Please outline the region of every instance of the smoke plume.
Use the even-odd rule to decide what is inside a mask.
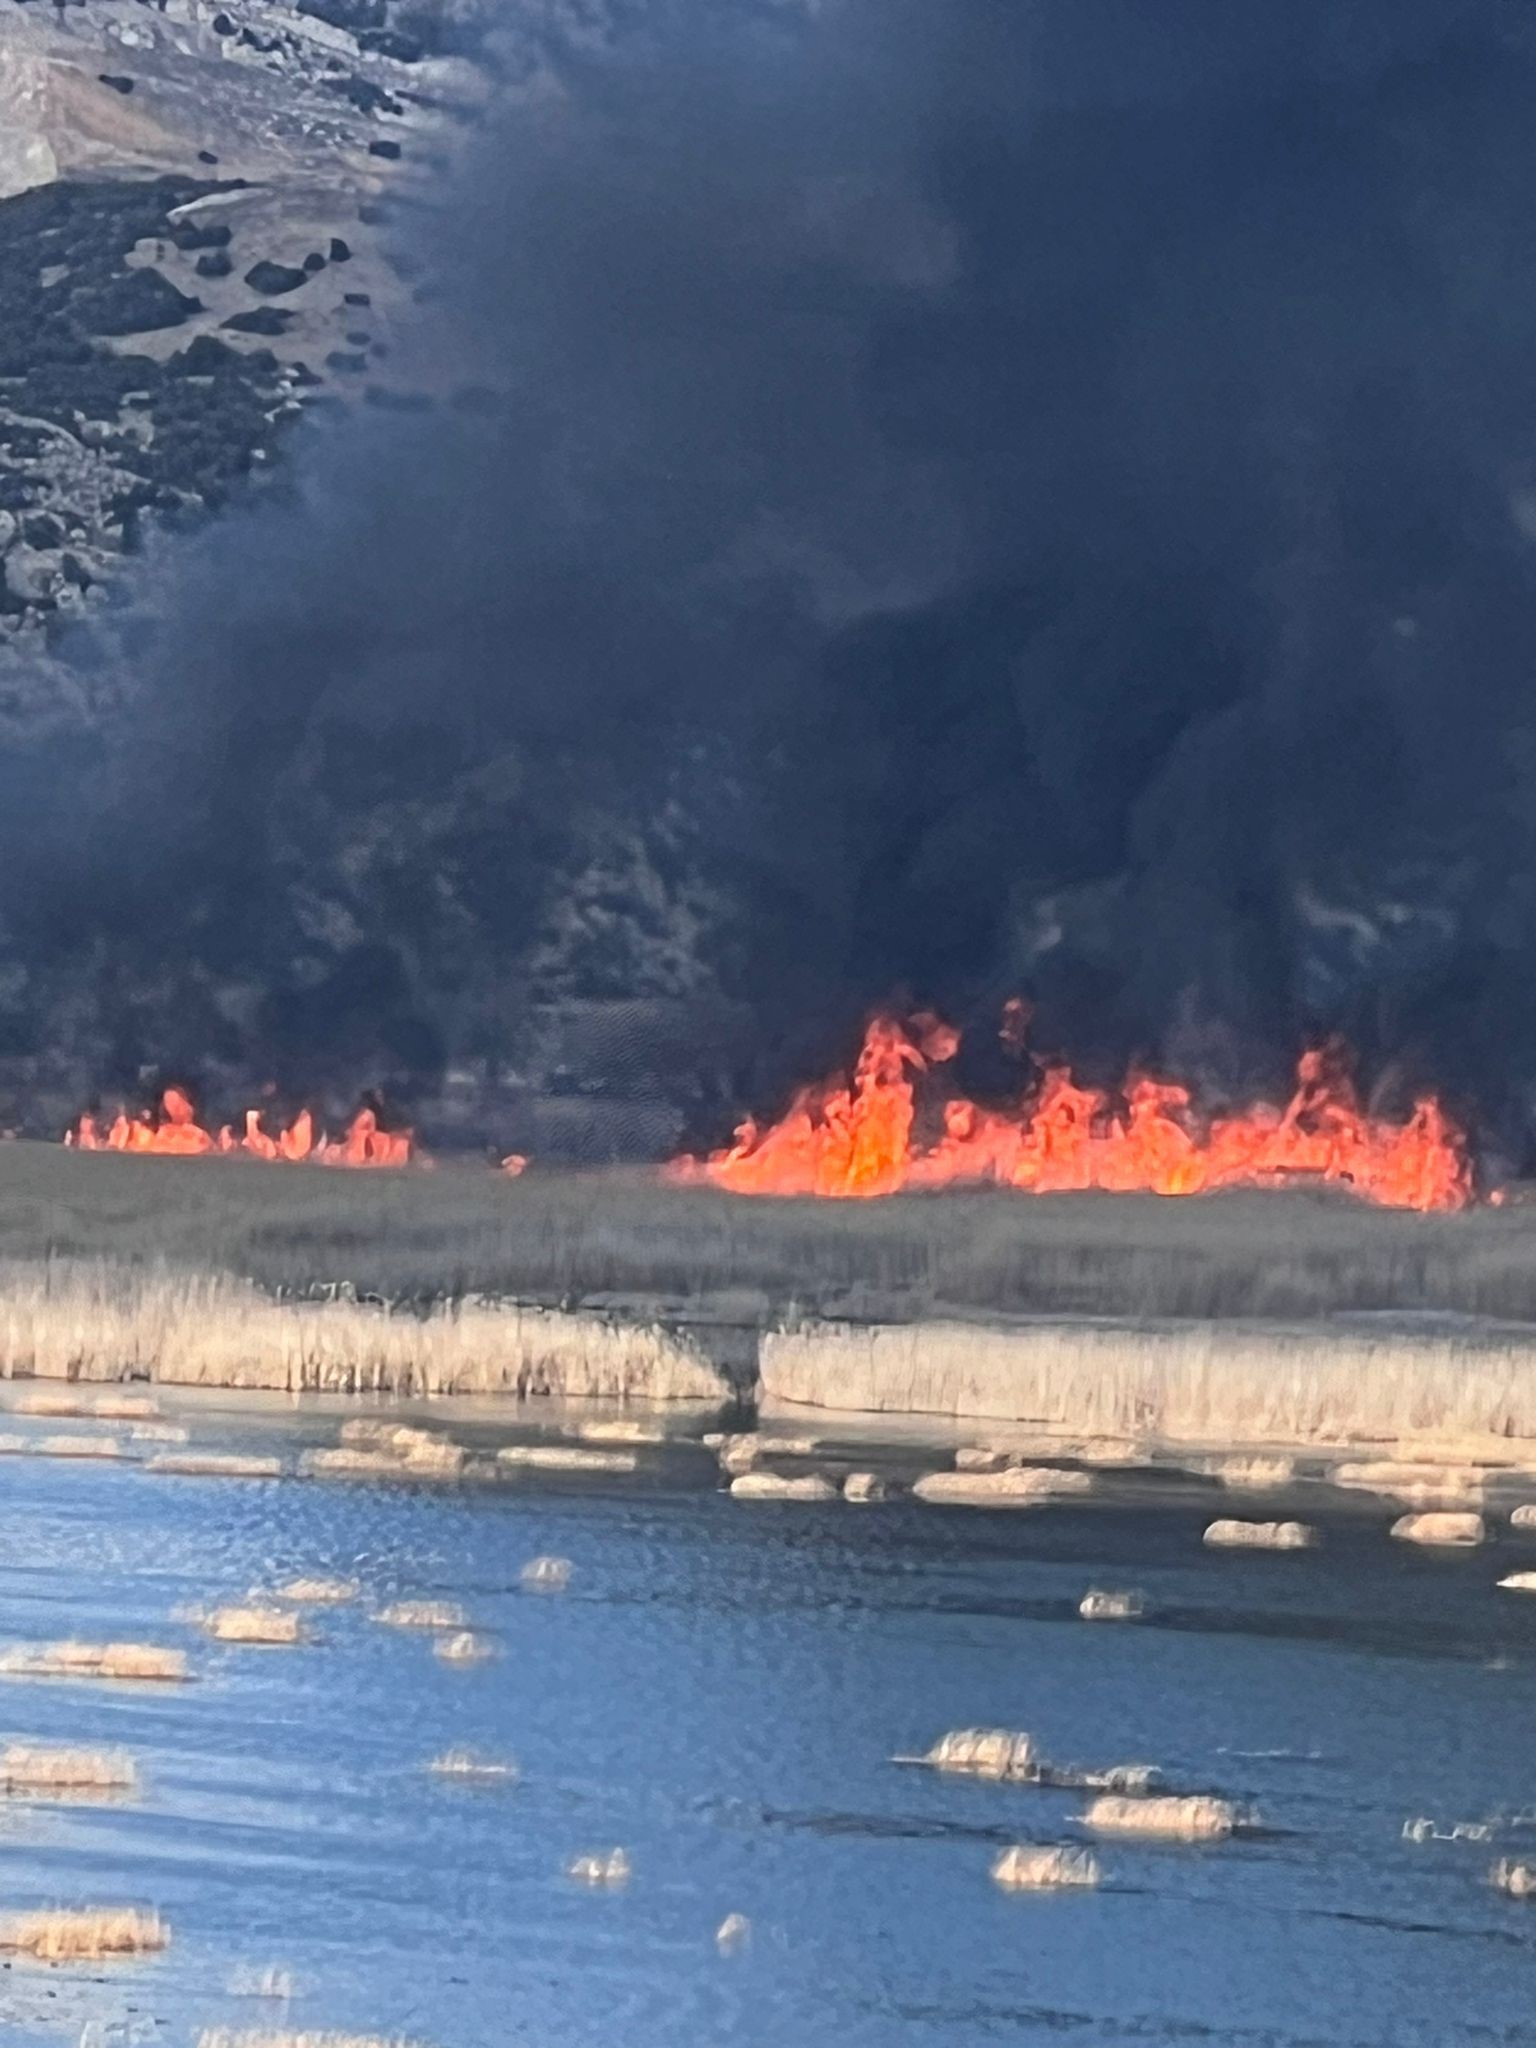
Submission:
[[[107,659],[132,665],[131,712],[9,857],[4,909],[21,980],[7,1026],[13,1050],[47,1043],[104,1082],[151,1058],[310,1086],[346,1075],[422,1091],[465,1060],[529,1074],[534,1020],[580,1005],[644,1000],[736,1019],[736,1060],[683,1102],[696,1125],[845,1046],[865,1006],[896,994],[979,1019],[1020,988],[1036,999],[1036,1038],[1093,1064],[1169,1060],[1215,1089],[1271,1080],[1308,1036],[1345,1030],[1382,1086],[1432,1077],[1518,1152],[1536,1090],[1536,739],[1526,701],[1536,607],[1536,297],[1529,272],[1536,43],[1516,12],[1487,0],[1306,0],[1258,13],[1209,0],[831,0],[805,8],[694,3],[547,32],[446,196],[398,228],[425,281],[415,334],[430,411],[362,409],[307,436],[291,481],[196,537],[156,549]]]

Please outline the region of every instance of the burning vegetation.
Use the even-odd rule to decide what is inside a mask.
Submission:
[[[765,1128],[749,1117],[723,1151],[672,1161],[665,1176],[678,1183],[709,1183],[731,1193],[845,1198],[991,1183],[1031,1194],[1099,1190],[1181,1197],[1235,1187],[1334,1183],[1378,1205],[1421,1211],[1462,1209],[1473,1197],[1465,1136],[1432,1093],[1421,1095],[1400,1121],[1363,1107],[1345,1048],[1336,1043],[1303,1053],[1285,1106],[1261,1100],[1223,1114],[1203,1114],[1187,1084],[1132,1070],[1115,1089],[1080,1084],[1066,1063],[1035,1058],[1032,1082],[1014,1103],[992,1108],[922,1080],[955,1059],[961,1033],[928,1013],[907,1020],[879,1014],[869,1022],[852,1075],[801,1089],[780,1119]],[[274,1132],[253,1107],[238,1124],[204,1124],[189,1093],[173,1085],[150,1113],[119,1110],[111,1122],[84,1113],[64,1136],[74,1149],[182,1156],[233,1155],[283,1162],[374,1168],[427,1164],[411,1130],[386,1130],[376,1106],[360,1107],[339,1137],[327,1136],[307,1107]],[[1023,1058],[1027,1008],[1016,1000],[1005,1006],[1002,1040],[1012,1054]],[[517,1153],[500,1161],[504,1177],[521,1177],[530,1162]]]
[[[246,1109],[240,1127],[225,1123],[215,1132],[200,1122],[192,1097],[177,1087],[165,1088],[155,1112],[131,1115],[123,1108],[109,1124],[84,1113],[65,1135],[64,1143],[80,1150],[146,1153],[170,1156],[237,1155],[274,1162],[313,1163],[356,1168],[405,1166],[419,1160],[412,1132],[383,1129],[377,1109],[366,1105],[357,1111],[340,1137],[329,1137],[319,1128],[312,1112],[306,1107],[275,1133],[265,1128],[261,1109]]]
[[[1262,1102],[1228,1115],[1203,1118],[1185,1085],[1133,1072],[1115,1092],[1079,1085],[1067,1065],[1037,1062],[1034,1086],[1014,1106],[990,1110],[958,1094],[944,1101],[931,1137],[916,1082],[956,1056],[960,1034],[930,1017],[876,1017],[868,1026],[851,1084],[838,1079],[802,1090],[779,1121],[764,1129],[748,1119],[731,1146],[704,1159],[674,1162],[672,1175],[747,1194],[870,1197],[972,1183],[993,1183],[1036,1194],[1090,1189],[1189,1196],[1229,1187],[1320,1181],[1340,1184],[1377,1204],[1421,1210],[1459,1210],[1472,1196],[1463,1136],[1433,1096],[1422,1096],[1402,1123],[1370,1115],[1362,1106],[1340,1049],[1309,1050],[1298,1063],[1296,1088],[1283,1110]],[[1016,1046],[1021,1011],[1009,1011],[1003,1028]]]

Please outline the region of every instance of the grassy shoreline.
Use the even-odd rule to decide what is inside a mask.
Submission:
[[[501,1178],[484,1169],[359,1174],[226,1161],[82,1156],[54,1146],[0,1146],[0,1376],[421,1398],[467,1395],[649,1401],[753,1401],[1191,1437],[1371,1440],[1447,1432],[1536,1440],[1536,1211],[1519,1207],[1428,1217],[1376,1210],[1329,1192],[1244,1193],[1194,1199],[951,1193],[860,1203],[755,1200],[667,1185],[636,1171]]]
[[[758,1328],[803,1313],[904,1323],[941,1314],[1304,1319],[1343,1312],[1454,1313],[1536,1322],[1536,1208],[1515,1206],[1434,1217],[1379,1210],[1332,1191],[1242,1192],[1187,1199],[1093,1194],[1028,1197],[997,1190],[902,1196],[869,1202],[758,1199],[667,1185],[647,1171],[541,1172],[514,1181],[477,1166],[445,1166],[435,1172],[348,1172],[237,1161],[82,1155],[52,1144],[0,1143],[0,1262],[103,1260],[246,1280],[274,1296],[342,1295],[420,1304],[482,1297],[704,1317]]]

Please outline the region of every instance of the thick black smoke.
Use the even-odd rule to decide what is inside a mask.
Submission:
[[[1093,1063],[1161,1057],[1219,1086],[1271,1081],[1307,1036],[1344,1028],[1375,1075],[1434,1075],[1517,1146],[1536,1095],[1536,279],[1536,46],[1519,10],[1487,0],[1298,0],[1274,10],[1179,0],[833,0],[804,12],[697,1],[562,44],[499,115],[449,198],[406,235],[432,289],[418,335],[432,412],[367,410],[313,438],[292,488],[151,562],[160,612],[137,628],[132,726],[54,829],[32,817],[6,893],[21,982],[13,1023],[114,1080],[147,1057],[305,1086],[349,1077],[423,1089],[466,1059],[533,1074],[538,1020],[580,1004],[647,997],[734,1018],[741,1064],[691,1099],[702,1120],[844,1043],[864,1006],[896,993],[980,1019],[1017,988],[1038,999],[1037,1037]],[[601,1061],[561,1085],[605,1087]]]

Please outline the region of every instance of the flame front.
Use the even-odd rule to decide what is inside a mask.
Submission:
[[[668,1170],[675,1179],[708,1181],[736,1193],[863,1197],[985,1181],[1033,1193],[1095,1189],[1186,1196],[1239,1185],[1268,1185],[1301,1179],[1336,1182],[1381,1205],[1426,1211],[1460,1209],[1471,1200],[1471,1178],[1463,1136],[1434,1097],[1422,1097],[1402,1123],[1366,1114],[1338,1048],[1310,1052],[1299,1061],[1295,1091],[1283,1110],[1261,1102],[1237,1114],[1201,1120],[1188,1088],[1134,1073],[1116,1093],[1080,1086],[1065,1065],[1045,1065],[1022,1103],[992,1110],[959,1096],[944,1102],[941,1131],[930,1144],[917,1141],[917,1077],[955,1055],[959,1035],[923,1017],[909,1029],[890,1017],[876,1017],[868,1028],[850,1086],[836,1081],[800,1091],[783,1117],[766,1130],[749,1120],[738,1129],[735,1144],[702,1160],[679,1160]],[[1021,1011],[1015,1007],[1005,1017],[1005,1040],[1015,1043]]]
[[[215,1133],[198,1122],[194,1104],[183,1091],[172,1086],[163,1092],[157,1114],[131,1116],[123,1109],[108,1125],[85,1113],[66,1134],[63,1142],[80,1150],[128,1152],[176,1156],[236,1154],[277,1162],[310,1162],[343,1167],[393,1167],[421,1163],[411,1131],[389,1132],[382,1129],[374,1109],[360,1108],[338,1139],[318,1133],[312,1113],[306,1108],[274,1134],[264,1129],[261,1110],[247,1109],[240,1129],[226,1124]]]

